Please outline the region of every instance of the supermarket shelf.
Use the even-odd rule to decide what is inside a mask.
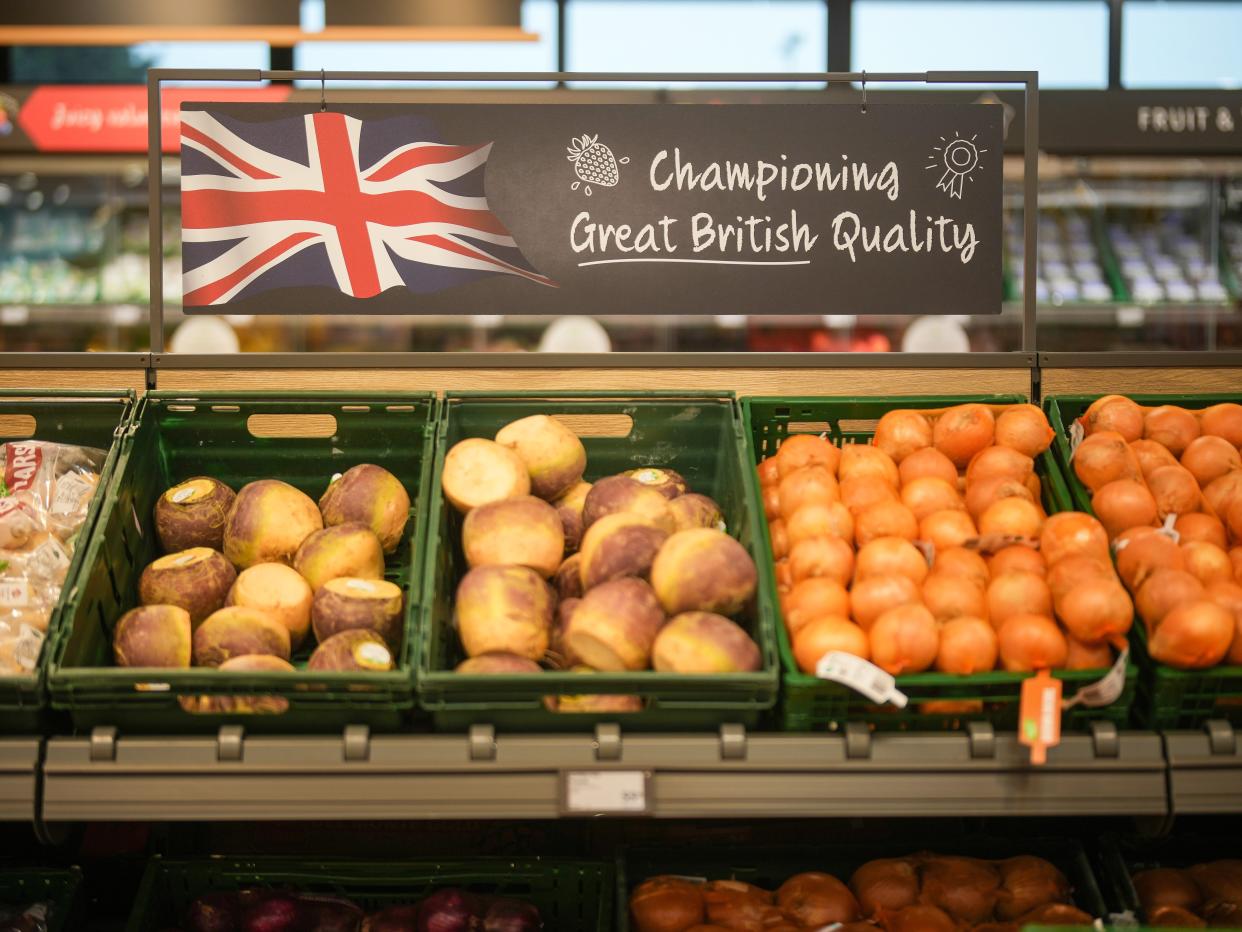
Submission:
[[[594,735],[497,735],[478,725],[471,734],[367,736],[364,729],[336,737],[244,737],[238,728],[214,738],[118,737],[109,730],[98,730],[89,738],[51,738],[44,768],[43,818],[48,822],[114,820],[214,820],[550,818],[560,816],[564,775],[576,771],[637,771],[649,774],[648,815],[671,818],[838,816],[1001,815],[1167,815],[1166,771],[1159,734],[1110,730],[1069,736],[1049,754],[1048,765],[1034,769],[1013,734],[995,735],[986,727],[970,734],[750,734],[726,725],[720,734],[628,735],[604,727]]]
[[[0,738],[0,821],[32,821],[35,815],[38,766],[39,762],[40,738]]]
[[[1226,722],[1214,721],[1199,732],[1173,732],[1165,735],[1166,749],[1170,770],[1170,793],[1174,811],[1180,814],[1210,814],[1238,812],[1242,807],[1242,743],[1234,729]]]

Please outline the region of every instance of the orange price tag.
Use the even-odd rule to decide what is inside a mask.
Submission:
[[[1048,670],[1041,670],[1022,683],[1019,717],[1019,741],[1030,747],[1030,762],[1036,766],[1046,763],[1046,750],[1059,744],[1062,688],[1061,681],[1050,676]]]

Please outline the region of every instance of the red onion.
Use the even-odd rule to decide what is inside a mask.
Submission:
[[[220,893],[207,893],[197,898],[191,904],[186,916],[186,925],[191,932],[235,932],[237,925],[238,898],[236,893]]]
[[[474,906],[474,898],[465,891],[457,888],[447,888],[435,892],[420,904],[416,925],[416,932],[472,932],[480,927]]]
[[[367,917],[362,926],[361,932],[416,932],[419,909],[418,905],[390,906],[380,912]]]
[[[301,923],[301,911],[298,901],[290,896],[274,895],[247,909],[239,927],[242,932],[296,932]]]
[[[543,928],[543,923],[538,910],[532,904],[510,899],[499,899],[492,903],[485,914],[483,926],[484,932],[534,932]]]

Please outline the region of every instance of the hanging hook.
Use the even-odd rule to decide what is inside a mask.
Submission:
[[[867,112],[867,91],[866,72],[863,68],[861,85],[862,95],[861,112],[866,115]]]
[[[326,78],[325,69],[321,68],[321,89],[320,112],[326,111]]]

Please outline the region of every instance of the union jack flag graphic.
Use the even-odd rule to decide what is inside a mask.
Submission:
[[[366,121],[339,112],[321,112],[260,122],[243,121],[217,111],[184,109],[181,116],[184,304],[187,308],[229,304],[277,288],[323,286],[363,300],[397,287],[424,294],[444,290],[487,275],[505,274],[556,287],[527,262],[510,233],[489,208],[484,191],[484,171],[492,143],[461,146],[440,143],[432,124],[414,115]]]

